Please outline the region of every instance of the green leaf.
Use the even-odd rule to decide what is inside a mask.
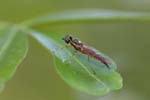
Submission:
[[[90,58],[90,59],[89,63],[88,60],[87,56],[80,53],[78,53],[73,56],[72,56],[74,48],[67,48],[61,49],[61,47],[63,47],[66,45],[61,38],[63,37],[65,37],[59,34],[55,34],[49,33],[51,34],[45,34],[34,32],[33,31],[31,35],[36,39],[53,54],[54,54],[55,58],[55,62],[56,68],[59,74],[65,82],[66,82],[73,87],[80,90],[91,94],[98,95],[104,95],[111,91],[120,89],[121,87],[122,89],[122,78],[119,73],[116,72],[116,64],[108,57],[103,54],[101,54],[111,62],[110,66],[111,68],[109,69],[103,64],[100,62],[94,59]]]
[[[0,29],[0,90],[3,90],[4,85],[6,82],[7,81],[12,77],[17,68],[17,67],[21,62],[25,56],[27,52],[28,47],[26,35],[22,32],[19,31],[16,27],[12,27],[3,25],[0,25],[1,26]]]
[[[125,21],[130,22],[128,21],[143,22],[150,22],[150,13],[148,12],[132,12],[112,10],[102,10],[94,9],[90,9],[88,10],[87,10],[65,11],[60,12],[39,17],[29,20],[25,21],[22,23],[23,25],[32,26],[36,26],[46,24],[46,25],[49,24],[49,25],[54,24],[59,24],[64,23],[62,24],[69,23],[73,23],[92,22],[107,22],[116,21],[114,22],[121,21]]]

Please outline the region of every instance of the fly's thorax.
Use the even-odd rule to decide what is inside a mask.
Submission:
[[[76,50],[80,51],[81,50],[81,46],[73,42],[72,45]]]
[[[83,43],[81,42],[80,39],[75,38],[73,41],[79,44]]]

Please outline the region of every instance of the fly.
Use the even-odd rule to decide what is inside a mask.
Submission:
[[[80,51],[79,52],[88,56],[88,61],[90,56],[92,58],[93,58],[99,61],[105,65],[106,65],[107,68],[110,68],[109,64],[111,63],[107,60],[109,59],[107,59],[101,54],[96,50],[95,49],[84,44],[79,40],[77,39],[73,39],[72,36],[68,35],[66,35],[63,39],[68,45],[69,43],[71,47],[72,46],[76,51]],[[68,47],[68,46],[69,45],[65,46]]]

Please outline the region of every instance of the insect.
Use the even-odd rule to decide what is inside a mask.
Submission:
[[[95,49],[86,45],[79,40],[77,39],[73,39],[72,36],[68,35],[67,35],[63,38],[62,38],[67,44],[71,44],[66,46],[67,47],[71,47],[72,46],[76,51],[80,51],[79,52],[88,56],[88,61],[90,56],[92,58],[93,58],[99,61],[105,65],[106,65],[107,68],[110,68],[109,64],[110,64],[109,60],[107,59],[100,53]]]

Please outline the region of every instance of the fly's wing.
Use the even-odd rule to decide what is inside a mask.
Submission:
[[[87,54],[92,57],[100,61],[106,65],[107,65],[108,68],[110,63],[111,65],[111,62],[109,58],[110,57],[108,57],[100,52],[94,48],[84,45],[83,44],[83,49],[86,50]]]

